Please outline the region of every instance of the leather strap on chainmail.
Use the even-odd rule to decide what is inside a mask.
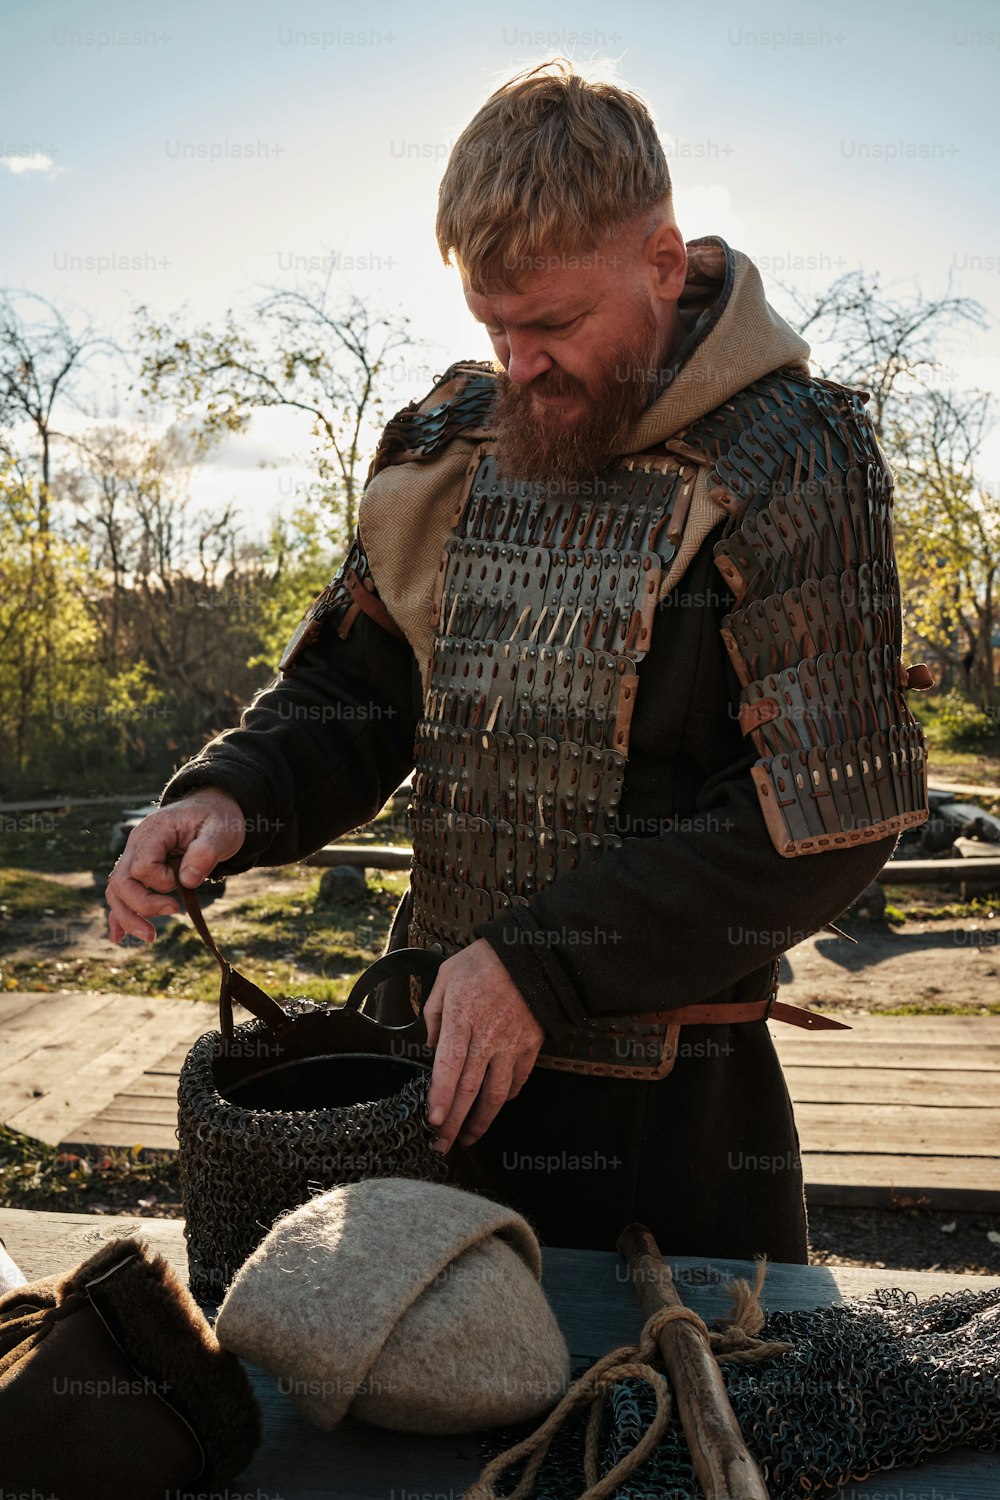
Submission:
[[[222,977],[220,988],[220,1031],[227,1042],[233,1039],[233,1002],[238,1003],[270,1028],[280,1038],[294,1023],[294,1019],[270,996],[236,969],[224,956],[210,933],[195,890],[181,885],[179,877],[180,852],[176,851],[166,859],[177,878],[177,891],[196,930],[220,967]],[[436,952],[403,947],[381,957],[358,978],[344,1003],[343,1012],[359,1012],[363,1000],[384,982],[391,979],[415,976],[422,982],[425,1000],[445,955]]]

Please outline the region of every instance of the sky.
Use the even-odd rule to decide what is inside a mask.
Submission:
[[[0,12],[4,81],[0,110],[0,285],[42,294],[99,331],[129,342],[132,309],[140,302],[175,324],[219,321],[227,308],[248,310],[269,288],[299,285],[333,261],[335,286],[390,314],[405,314],[421,347],[393,361],[390,405],[421,395],[452,359],[491,357],[488,339],[466,310],[456,272],[442,266],[433,235],[437,188],[451,145],[489,91],[522,67],[558,53],[615,76],[648,99],[668,154],[679,224],[686,239],[717,233],[757,261],[776,306],[786,310],[774,282],[790,281],[806,294],[859,267],[879,274],[883,285],[975,297],[990,314],[990,328],[962,335],[946,355],[956,384],[1000,391],[1000,242],[996,164],[1000,11],[986,0],[741,4],[547,3],[541,9],[444,3],[355,5],[303,0],[173,0],[170,5],[7,0]],[[196,478],[195,495],[207,506],[234,500],[252,526],[287,504],[308,483],[302,429],[274,413],[225,446]],[[98,363],[87,396],[99,416],[120,410],[121,393]],[[994,434],[983,458],[988,479],[1000,484],[1000,435]]]

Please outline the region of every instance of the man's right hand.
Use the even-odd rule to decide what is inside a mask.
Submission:
[[[165,893],[175,890],[177,881],[167,858],[181,852],[180,884],[193,889],[211,874],[216,865],[234,856],[245,842],[246,820],[240,804],[228,793],[212,786],[198,789],[147,816],[131,833],[105,887],[109,911],[109,938],[119,944],[127,932],[151,944],[157,929],[145,918],[176,913],[181,909],[176,898]]]

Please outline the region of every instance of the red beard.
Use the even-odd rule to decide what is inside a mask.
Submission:
[[[504,371],[499,374],[494,419],[498,470],[509,478],[557,483],[575,482],[599,473],[623,444],[630,429],[658,392],[666,352],[651,307],[643,304],[640,330],[634,339],[619,346],[605,376],[591,387],[555,367],[525,385],[513,383]],[[534,394],[545,397],[572,396],[585,402],[579,414],[568,424],[557,409],[538,408],[533,399]]]

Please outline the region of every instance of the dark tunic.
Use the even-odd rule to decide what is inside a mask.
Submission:
[[[757,754],[744,740],[735,714],[739,690],[718,631],[732,599],[711,560],[719,522],[676,588],[657,609],[650,649],[641,662],[625,781],[615,830],[625,842],[475,930],[490,941],[548,1036],[587,1015],[754,999],[767,993],[771,959],[839,915],[877,874],[894,847],[895,837],[787,860],[771,844],[749,772]],[[611,1250],[621,1229],[635,1218],[649,1225],[665,1253],[807,1261],[806,1225],[798,1137],[782,1072],[765,1022],[681,1028],[679,1058],[668,1077],[650,1082],[576,1076],[538,1067],[474,1147],[455,1151],[457,1178],[523,1211],[546,1244]],[[248,821],[246,844],[217,874],[294,861],[372,819],[413,767],[414,732],[423,707],[420,675],[412,648],[362,614],[343,641],[329,626],[298,658],[294,675],[277,678],[244,712],[240,727],[221,734],[168,783],[164,804],[203,784],[218,786],[236,797]],[[393,925],[390,947],[406,942],[406,898]]]

